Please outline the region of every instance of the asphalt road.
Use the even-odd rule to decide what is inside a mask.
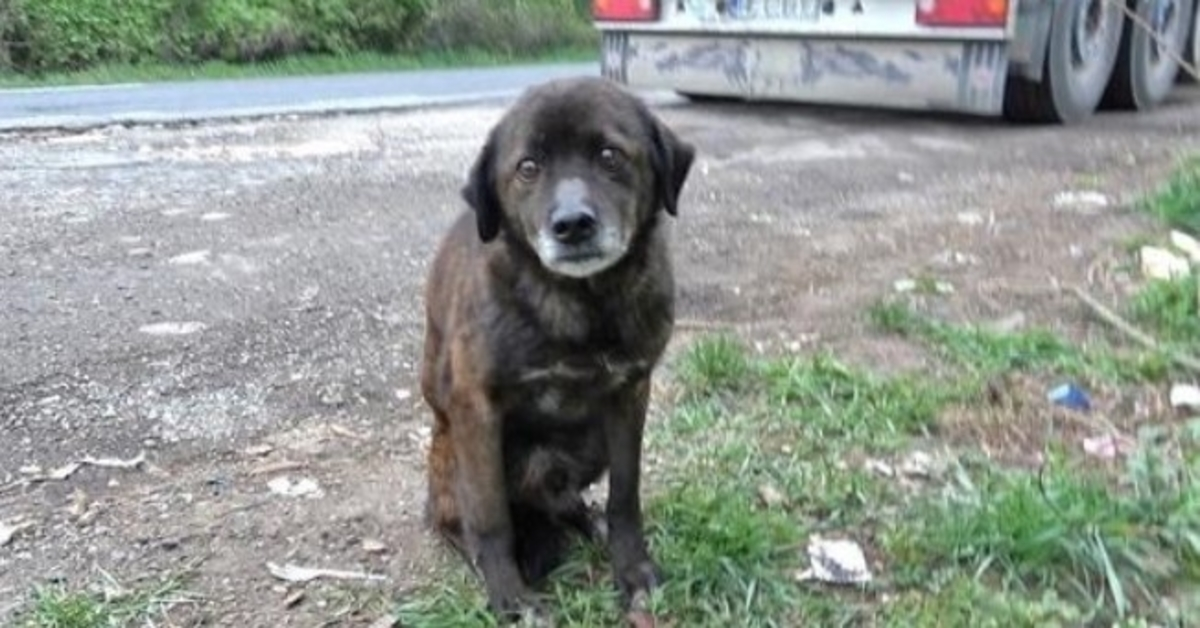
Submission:
[[[532,83],[557,77],[581,74],[598,74],[599,68],[596,63],[534,65],[479,69],[366,73],[328,76],[215,80],[0,90],[0,130],[51,128],[84,128],[119,123],[164,123],[195,120],[329,112],[357,112],[399,109],[416,105],[463,102],[508,97]]]

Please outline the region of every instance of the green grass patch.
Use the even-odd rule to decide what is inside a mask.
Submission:
[[[1200,157],[1190,157],[1181,163],[1167,181],[1140,203],[1142,208],[1174,228],[1189,232],[1194,235],[1200,234]]]
[[[963,368],[976,377],[988,377],[1006,372],[1023,371],[1075,377],[1085,381],[1115,383],[1133,383],[1163,380],[1170,372],[1169,358],[1159,352],[1135,351],[1118,351],[1106,345],[1079,347],[1047,330],[1034,329],[1015,333],[1001,333],[979,326],[949,324],[921,316],[902,302],[879,302],[868,311],[870,321],[877,330],[913,339],[927,344],[941,357]]]
[[[651,604],[659,617],[676,625],[707,627],[742,626],[1074,626],[1125,619],[1170,620],[1193,592],[1200,600],[1200,491],[1196,485],[1199,440],[1173,433],[1145,434],[1140,451],[1122,472],[1101,471],[1052,448],[1045,453],[1053,462],[1040,472],[1001,467],[970,451],[946,459],[947,470],[914,485],[865,469],[866,458],[897,461],[916,448],[927,452],[941,413],[979,396],[978,375],[1003,371],[1094,374],[1124,385],[1145,382],[1145,369],[1136,361],[1107,352],[1078,350],[1046,332],[996,333],[930,321],[895,305],[870,312],[879,326],[930,343],[957,366],[948,374],[882,376],[825,355],[769,358],[752,356],[735,338],[721,336],[698,340],[671,365],[674,378],[683,389],[679,405],[648,427],[647,449],[656,464],[647,471],[646,517],[651,548],[668,577]],[[620,625],[621,621],[602,548],[582,546],[544,589],[559,626]],[[866,586],[824,586],[798,582],[793,576],[808,565],[804,547],[813,534],[858,540],[873,557],[876,581]],[[413,598],[401,612],[409,626],[490,626],[479,583],[471,576]]]
[[[1131,318],[1146,331],[1162,342],[1190,348],[1193,352],[1200,344],[1200,275],[1192,274],[1168,280],[1153,280],[1142,287],[1129,304]]]
[[[897,572],[914,583],[936,582],[938,572],[968,577],[1018,598],[1035,601],[1052,594],[1062,610],[1070,607],[1094,620],[1111,621],[1141,613],[1155,614],[1160,622],[1180,612],[1177,606],[1200,595],[1200,446],[1196,433],[1173,442],[1169,448],[1149,437],[1138,454],[1131,458],[1117,489],[1108,477],[1080,470],[1064,459],[1054,460],[1039,474],[988,469],[962,473],[944,492],[910,509],[909,522],[894,529],[884,544]],[[934,586],[933,596],[944,594]]]
[[[234,63],[215,61],[193,64],[148,63],[138,64],[104,64],[73,72],[53,72],[35,76],[0,72],[0,88],[16,88],[125,83],[341,74],[349,73],[443,69],[462,67],[489,67],[520,63],[550,63],[591,61],[597,58],[597,50],[592,45],[562,48],[530,54],[497,52],[467,49],[463,50],[406,54],[359,53],[342,55],[298,55],[277,60],[252,63]]]
[[[101,591],[75,591],[56,586],[42,587],[35,590],[31,609],[18,618],[15,628],[109,628],[118,626],[153,625],[164,618],[170,609],[179,605],[193,603],[194,599],[183,590],[183,579],[173,577],[133,589],[126,589],[109,579]]]

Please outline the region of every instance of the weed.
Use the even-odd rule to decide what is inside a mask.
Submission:
[[[735,390],[745,385],[751,373],[750,362],[745,349],[740,342],[725,334],[713,337],[701,339],[690,347],[683,358],[678,370],[680,379],[691,394],[702,396],[710,396],[722,391]]]
[[[1165,342],[1194,347],[1200,345],[1200,277],[1195,273],[1169,280],[1151,280],[1135,296],[1129,306],[1132,318],[1158,339]]]
[[[1200,157],[1190,157],[1181,163],[1167,181],[1141,203],[1142,208],[1174,228],[1188,231],[1194,234],[1200,234]]]
[[[115,583],[110,578],[102,593],[69,590],[61,587],[43,587],[35,590],[33,606],[26,616],[19,618],[18,627],[23,628],[107,628],[111,626],[125,626],[161,618],[172,608],[178,605],[193,601],[182,589],[184,583],[178,576],[161,580],[148,587],[130,590]]]

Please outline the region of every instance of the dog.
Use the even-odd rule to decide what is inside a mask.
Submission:
[[[505,619],[546,612],[533,588],[563,560],[572,532],[597,537],[603,523],[614,579],[625,607],[657,586],[664,576],[646,548],[639,491],[641,448],[653,373],[673,332],[675,287],[663,216],[674,217],[696,150],[680,138],[638,98],[607,78],[556,79],[525,90],[491,129],[460,191],[466,206],[440,242],[427,277],[421,392],[435,419],[427,461],[427,522],[463,554],[482,579],[491,611]],[[581,493],[607,472],[610,486],[604,516],[590,512]]]

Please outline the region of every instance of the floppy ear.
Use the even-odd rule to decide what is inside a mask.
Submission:
[[[693,145],[680,139],[673,131],[647,109],[643,109],[643,115],[651,133],[653,148],[651,156],[656,180],[658,204],[672,216],[677,216],[677,202],[694,160],[695,150]]]
[[[501,221],[501,208],[495,187],[494,166],[496,147],[496,132],[492,131],[469,171],[467,181],[461,190],[461,196],[475,212],[477,227],[480,239],[484,242],[492,241],[499,233]]]

